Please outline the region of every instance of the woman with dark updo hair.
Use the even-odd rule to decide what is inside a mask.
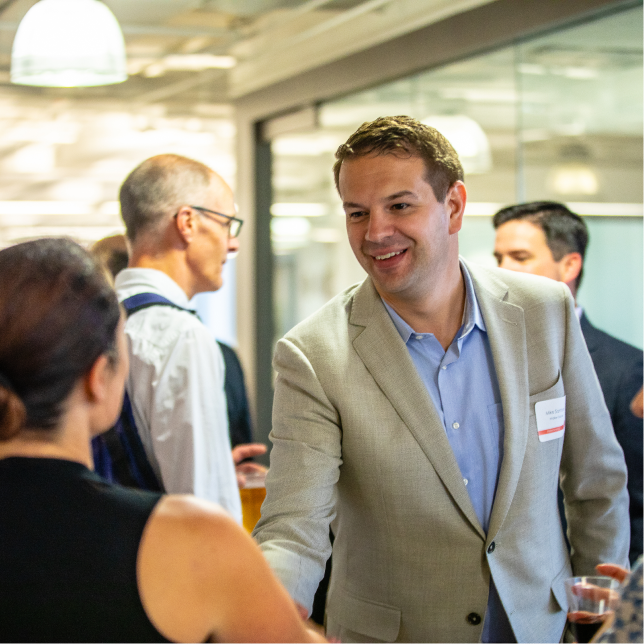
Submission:
[[[168,495],[132,490],[109,484],[92,471],[91,438],[112,426],[120,411],[128,365],[123,323],[117,299],[102,271],[86,251],[69,239],[44,239],[17,245],[0,251],[0,641],[65,642],[228,641],[325,641],[304,626],[291,599],[279,584],[250,537],[220,507],[187,495]]]

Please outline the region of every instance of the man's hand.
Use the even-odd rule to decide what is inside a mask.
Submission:
[[[267,447],[263,444],[253,443],[248,444],[242,444],[238,445],[231,450],[236,472],[238,485],[240,489],[244,486],[246,479],[245,475],[254,472],[264,472],[268,469],[260,464],[251,462],[241,463],[246,459],[263,454],[267,451]]]
[[[306,627],[309,634],[315,642],[330,642],[334,644],[339,644],[340,640],[335,638],[326,639],[324,627],[316,623],[312,619],[308,619],[308,611],[299,602],[294,602],[297,610],[302,620],[306,622]]]
[[[607,563],[609,564],[600,564],[596,566],[596,570],[599,575],[607,576],[616,579],[621,585],[625,579],[630,575],[629,571],[621,566],[614,564]]]
[[[298,602],[294,602],[297,610],[299,614],[303,621],[307,621],[308,617],[308,613],[307,609]]]

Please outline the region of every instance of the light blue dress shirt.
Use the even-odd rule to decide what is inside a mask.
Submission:
[[[419,375],[424,383],[442,423],[459,467],[475,512],[482,528],[487,533],[503,455],[504,425],[500,393],[486,328],[467,269],[461,262],[461,269],[465,284],[466,299],[462,325],[446,352],[433,334],[415,332],[387,303],[383,301],[395,326],[406,345]],[[492,580],[482,638],[483,642],[516,642]]]

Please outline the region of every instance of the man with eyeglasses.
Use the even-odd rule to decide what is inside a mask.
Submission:
[[[130,173],[120,189],[121,210],[131,248],[129,266],[118,275],[115,285],[120,302],[139,298],[143,304],[130,312],[125,329],[128,340],[130,370],[127,386],[136,426],[152,468],[163,488],[169,493],[190,493],[220,504],[241,522],[241,509],[234,463],[265,451],[265,445],[240,445],[231,453],[224,388],[225,369],[221,351],[207,329],[189,308],[189,300],[198,293],[218,290],[222,285],[222,268],[229,254],[239,249],[238,235],[243,221],[236,217],[232,191],[222,178],[202,163],[178,155],[166,154],[148,158]]]

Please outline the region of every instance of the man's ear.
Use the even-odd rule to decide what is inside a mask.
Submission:
[[[179,235],[185,243],[190,243],[195,236],[196,232],[197,219],[195,211],[188,206],[182,206],[179,210],[174,218],[176,228]]]
[[[562,281],[569,285],[574,283],[577,279],[582,269],[583,261],[580,253],[574,252],[565,255],[560,262],[562,273]]]
[[[462,222],[467,198],[466,188],[463,182],[459,180],[449,187],[445,202],[450,218],[449,233],[451,235],[459,232],[462,226]]]
[[[93,402],[102,402],[107,396],[109,390],[110,376],[112,371],[112,367],[107,356],[103,354],[98,358],[84,377],[84,388],[88,401]]]

